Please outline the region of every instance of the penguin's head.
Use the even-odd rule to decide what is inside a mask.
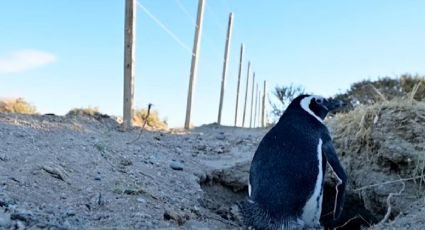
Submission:
[[[331,98],[327,99],[321,96],[315,95],[300,95],[292,101],[290,106],[299,106],[305,111],[317,119],[322,123],[324,119],[329,112],[333,111],[342,107],[346,106],[346,103],[340,100],[332,99]]]

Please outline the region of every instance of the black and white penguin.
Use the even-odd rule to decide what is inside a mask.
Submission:
[[[260,143],[256,151],[251,164],[248,188],[249,198],[237,204],[232,211],[240,218],[244,225],[256,229],[311,229],[320,228],[320,220],[322,205],[324,178],[327,162],[339,180],[334,209],[334,221],[341,215],[345,196],[345,190],[347,178],[335,152],[330,134],[323,120],[329,112],[345,105],[339,100],[328,100],[320,96],[308,95],[301,95],[294,99],[285,111],[278,122],[265,136]]]

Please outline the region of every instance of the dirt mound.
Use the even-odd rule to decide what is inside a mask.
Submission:
[[[347,190],[346,202],[340,221],[334,225],[341,229],[363,229],[367,227],[377,230],[395,226],[399,229],[422,229],[425,218],[423,214],[425,210],[421,206],[424,196],[424,188],[425,145],[425,104],[420,102],[396,101],[390,101],[366,107],[361,107],[346,114],[340,114],[327,120],[327,123],[334,139],[334,144],[344,167],[348,173],[349,183]],[[206,201],[213,200],[213,204],[222,203],[222,206],[212,206],[209,202],[207,206],[224,218],[228,215],[223,208],[229,206],[229,200],[237,201],[241,196],[235,196],[246,189],[250,159],[232,166],[213,171],[210,180],[214,183],[202,187],[206,193]],[[324,194],[324,201],[321,220],[323,226],[330,227],[335,193],[335,180],[328,171]],[[223,194],[217,197],[217,193]]]
[[[408,101],[390,101],[356,109],[346,114],[341,114],[329,119],[328,123],[334,140],[334,144],[346,169],[349,180],[349,192],[358,195],[364,203],[364,207],[380,220],[384,218],[391,219],[401,213],[410,209],[413,203],[424,197],[425,139],[425,103]],[[410,224],[415,227],[415,222]]]

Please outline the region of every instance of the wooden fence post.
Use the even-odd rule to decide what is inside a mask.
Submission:
[[[233,19],[233,13],[230,13],[229,15],[228,28],[227,32],[225,50],[223,68],[220,97],[219,104],[218,118],[217,122],[220,126],[221,124],[222,110],[224,97],[225,87],[225,83],[229,58],[229,54],[231,38],[232,33]]]
[[[244,108],[243,112],[242,127],[244,127],[246,115],[246,111],[248,95],[249,79],[250,74],[251,70],[251,64],[249,61],[248,63],[247,75],[246,88],[245,95]]]
[[[261,127],[262,123],[261,125],[261,112],[262,104],[261,100],[262,92],[259,88],[258,97],[258,115],[257,120],[258,118],[257,123],[257,127]]]
[[[255,83],[255,71],[253,74],[252,83],[252,87],[251,100],[251,104],[250,119],[250,128],[252,128],[253,116],[254,99],[254,95]]]
[[[264,81],[263,93],[262,104],[262,114],[261,123],[262,121],[261,125],[263,128],[266,127],[266,94],[267,96],[266,91],[267,93],[266,86],[266,81]]]
[[[255,99],[254,113],[254,117],[253,126],[255,129],[257,122],[257,118],[258,102],[258,94],[259,96],[258,92],[259,94],[258,87],[258,83],[256,83],[256,87],[255,90],[256,88]]]
[[[234,125],[236,128],[237,124],[238,113],[239,97],[241,80],[241,76],[243,63],[243,61],[244,45],[242,42],[240,52],[239,68],[237,84],[236,99],[235,112],[235,116]]]
[[[123,128],[125,131],[132,127],[133,110],[134,102],[134,88],[135,66],[135,46],[136,24],[136,0],[125,0],[125,14],[124,51],[124,78],[123,111]]]
[[[190,74],[190,78],[189,85],[187,101],[186,114],[184,129],[189,129],[191,125],[191,120],[192,106],[193,98],[195,87],[197,73],[197,69],[198,59],[200,47],[200,43],[202,32],[202,27],[204,11],[204,0],[199,0],[198,4],[197,21],[195,29],[194,46],[193,44],[192,58]]]

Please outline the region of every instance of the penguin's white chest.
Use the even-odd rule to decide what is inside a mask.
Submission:
[[[320,138],[317,148],[317,152],[318,164],[316,167],[318,167],[318,172],[315,185],[314,190],[312,194],[307,201],[303,209],[303,212],[301,218],[307,226],[316,226],[321,224],[319,222],[321,213],[322,205],[323,192],[322,185],[323,175],[322,160],[322,146],[323,142]]]

